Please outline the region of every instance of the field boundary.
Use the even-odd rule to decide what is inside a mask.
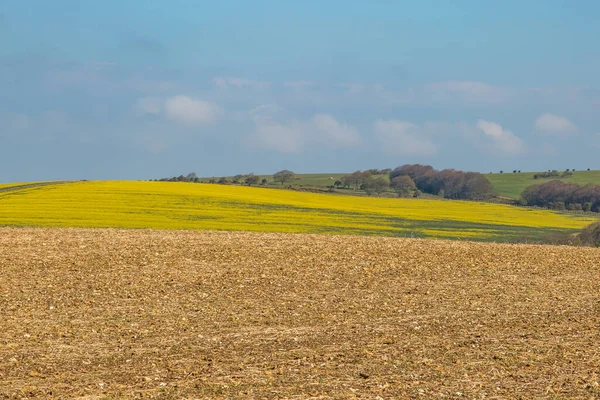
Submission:
[[[53,181],[51,182],[44,182],[36,183],[21,185],[12,186],[1,188],[0,189],[0,193],[12,192],[17,191],[33,188],[46,186],[71,183],[75,182],[73,181]]]

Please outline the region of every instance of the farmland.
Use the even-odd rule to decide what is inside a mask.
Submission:
[[[14,187],[21,186],[29,184],[30,183],[0,183],[0,190],[13,188]]]
[[[95,182],[77,182],[26,188],[21,190],[0,192],[0,225],[10,226],[84,227],[227,230],[419,237],[447,238],[513,242],[520,241],[535,242],[544,241],[548,235],[576,233],[596,219],[589,216],[519,208],[495,204],[436,200],[368,198],[308,193],[260,188],[203,184],[123,181],[99,181]]]
[[[563,178],[539,179],[533,179],[535,172],[518,173],[488,174],[484,175],[488,178],[499,195],[515,199],[519,199],[524,189],[531,185],[547,182],[551,180],[558,179],[565,182],[577,183],[582,185],[590,183],[600,185],[600,171],[574,171],[571,176]]]
[[[3,316],[0,325],[0,398],[305,398],[598,398],[600,394],[598,345],[600,249],[411,239],[269,233],[50,228],[0,228],[0,304]]]

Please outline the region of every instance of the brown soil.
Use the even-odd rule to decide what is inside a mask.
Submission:
[[[0,398],[327,398],[489,398],[600,398],[600,249],[402,239],[280,234],[79,229],[0,229]]]

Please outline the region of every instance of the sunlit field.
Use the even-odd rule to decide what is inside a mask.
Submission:
[[[600,264],[600,249],[587,248],[371,237],[272,233],[51,228],[0,228],[0,296],[2,308],[0,351],[0,395],[1,399],[308,399],[599,399],[598,373],[598,303]]]
[[[558,179],[565,182],[576,183],[581,185],[590,184],[600,184],[600,171],[596,170],[590,171],[573,171],[571,176],[563,178],[559,177],[536,179],[532,177],[537,173],[533,172],[514,173],[508,172],[501,174],[497,173],[484,175],[491,181],[492,185],[499,195],[515,199],[519,199],[522,193],[528,186],[547,182]]]
[[[44,186],[0,193],[0,225],[9,226],[100,227],[255,231],[420,237],[451,238],[493,241],[536,241],[552,233],[577,232],[596,219],[589,216],[528,209],[484,203],[435,200],[366,198],[248,187],[202,184],[123,181],[96,181]]]

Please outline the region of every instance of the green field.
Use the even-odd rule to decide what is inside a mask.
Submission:
[[[572,176],[567,178],[555,178],[533,179],[535,172],[511,173],[502,173],[486,174],[485,176],[489,179],[493,186],[500,196],[508,197],[514,199],[519,199],[524,189],[529,186],[546,182],[557,179],[566,182],[571,182],[584,185],[590,183],[600,185],[600,170],[592,171],[574,171]]]
[[[345,173],[322,173],[320,174],[303,174],[297,175],[298,179],[294,181],[295,184],[309,186],[328,186],[332,185],[335,181],[340,179]]]

